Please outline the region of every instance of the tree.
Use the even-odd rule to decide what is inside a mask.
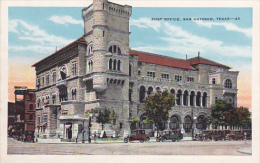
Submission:
[[[101,110],[103,109],[99,109],[98,112],[98,116],[97,114],[96,121],[97,123],[101,123],[102,127],[102,131],[104,127],[104,124],[106,124],[110,122],[111,118],[111,111],[105,108],[106,109]]]
[[[140,121],[140,120],[134,117],[131,117],[129,120],[131,130],[135,129],[136,127],[136,123],[139,123]]]
[[[218,100],[215,105],[212,106],[211,118],[210,116],[208,119],[208,121],[214,125],[218,126],[223,125],[229,125],[229,123],[228,123],[230,118],[232,118],[233,117],[229,116],[229,113],[233,111],[234,107],[229,103],[222,100]]]
[[[157,131],[159,131],[158,130],[159,124],[166,120],[168,120],[169,116],[169,112],[174,104],[175,100],[173,95],[172,95],[167,91],[163,91],[162,93],[158,92],[154,93],[154,95],[150,96],[149,96],[145,99],[145,103],[142,108],[142,110],[146,113],[147,117],[146,121],[150,121],[154,123],[157,127]],[[157,133],[157,137],[158,136],[158,132]]]
[[[238,122],[238,124],[237,125],[245,129],[251,129],[251,114],[248,108],[245,108],[241,106],[242,107],[237,108]]]

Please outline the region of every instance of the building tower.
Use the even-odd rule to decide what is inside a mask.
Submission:
[[[86,62],[86,75],[83,80],[88,88],[89,92],[85,95],[87,104],[86,103],[85,109],[87,110],[98,107],[101,109],[108,108],[106,109],[114,110],[117,117],[117,121],[114,126],[116,128],[128,128],[129,106],[129,100],[128,96],[129,86],[129,21],[131,13],[131,6],[124,6],[109,2],[106,0],[94,0],[92,5],[82,10],[82,15],[84,22],[84,38],[87,43]],[[94,94],[91,98],[89,97]]]

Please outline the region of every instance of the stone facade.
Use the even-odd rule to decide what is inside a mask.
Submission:
[[[82,16],[85,24],[83,37],[77,40],[51,55],[33,65],[36,70],[37,81],[36,102],[36,127],[35,134],[37,139],[48,138],[58,138],[72,141],[78,139],[83,139],[84,131],[88,133],[86,111],[96,108],[113,110],[118,118],[109,125],[110,129],[122,134],[122,131],[130,129],[129,120],[130,117],[135,117],[140,119],[140,124],[134,127],[150,130],[154,129],[153,124],[141,124],[145,117],[145,113],[140,110],[144,98],[156,91],[168,90],[177,98],[176,103],[170,113],[169,121],[163,123],[161,127],[163,129],[179,130],[189,134],[192,127],[190,122],[194,121],[198,130],[206,129],[205,122],[206,117],[210,115],[210,107],[217,99],[224,99],[236,105],[237,97],[237,80],[238,72],[229,71],[230,67],[199,57],[184,60],[167,57],[149,53],[134,51],[129,49],[129,21],[131,14],[131,6],[114,4],[105,0],[94,0],[92,5],[82,10]]]

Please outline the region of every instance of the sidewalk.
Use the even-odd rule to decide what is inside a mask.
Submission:
[[[247,148],[243,148],[236,150],[241,153],[246,154],[252,155],[252,147],[245,147]]]

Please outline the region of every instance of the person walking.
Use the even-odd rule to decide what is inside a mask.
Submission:
[[[94,135],[94,143],[96,143],[97,135],[95,130]]]

